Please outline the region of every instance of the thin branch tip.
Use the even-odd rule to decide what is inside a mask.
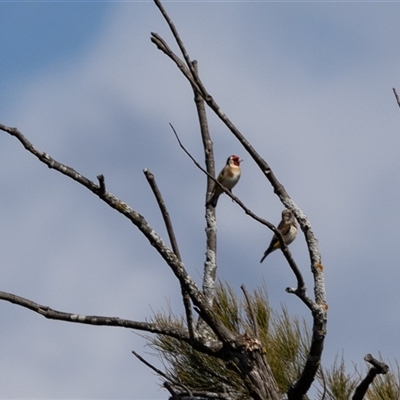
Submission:
[[[400,99],[395,88],[391,89],[393,90],[394,95],[396,99],[396,101],[399,107],[400,107]]]

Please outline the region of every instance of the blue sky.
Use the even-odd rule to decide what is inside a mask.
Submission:
[[[328,329],[323,364],[327,367],[342,350],[350,370],[367,353],[400,359],[398,352],[400,294],[398,290],[400,246],[398,228],[400,113],[391,89],[400,86],[400,53],[395,39],[400,36],[399,3],[355,2],[206,2],[170,3],[165,3],[193,59],[197,59],[204,83],[221,107],[264,157],[296,203],[310,219],[319,242],[325,268],[329,311]],[[1,18],[0,123],[18,127],[34,145],[93,180],[103,172],[108,190],[140,212],[165,239],[165,228],[141,169],[149,168],[154,174],[170,210],[187,270],[199,284],[204,257],[204,178],[179,148],[167,123],[173,123],[188,149],[202,161],[201,143],[190,87],[169,60],[150,41],[150,31],[157,32],[176,48],[158,10],[151,2],[131,3],[92,2],[74,3],[0,2]],[[75,183],[40,164],[11,137],[0,134],[0,153],[2,289],[63,311],[142,320],[169,305],[179,314],[182,310],[177,282],[154,250],[133,226]],[[129,353],[133,349],[156,363],[142,337],[126,329],[74,325],[45,319],[29,311],[7,303],[0,303],[2,338],[0,342],[0,384],[3,398],[112,398],[165,399],[168,394],[157,386],[158,379]],[[273,306],[285,302],[292,313],[310,318],[303,304],[283,290],[296,284],[279,251],[271,254],[261,266],[259,262],[272,234],[248,218],[225,196],[218,204],[219,275],[238,291],[242,283],[250,290],[265,280]],[[218,170],[231,153],[243,157],[243,176],[234,191],[255,213],[278,224],[282,207],[253,162],[218,119],[209,113]],[[309,263],[302,235],[290,246],[312,293]]]

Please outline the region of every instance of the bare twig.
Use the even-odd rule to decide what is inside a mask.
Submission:
[[[132,354],[136,357],[149,368],[151,369],[166,380],[164,383],[164,387],[166,387],[168,391],[169,390],[171,394],[174,394],[170,385],[173,384],[179,387],[182,387],[187,390],[187,388],[183,385],[178,382],[175,381],[165,373],[154,366],[142,357],[136,352],[132,350]]]
[[[165,54],[173,61],[188,80],[195,89],[201,94],[201,90],[198,86],[191,72],[182,60],[171,50],[167,44],[157,33],[151,32],[151,40],[157,47],[160,50]]]
[[[400,107],[400,99],[395,88],[393,88],[393,92],[395,96],[398,106]]]
[[[24,147],[28,151],[35,156],[43,163],[49,167],[50,169],[54,169],[76,181],[90,190],[94,193],[100,195],[101,193],[100,187],[95,184],[90,180],[86,178],[73,169],[65,165],[58,162],[48,155],[47,153],[38,151],[26,137],[16,128],[8,127],[0,123],[0,130],[8,133],[16,138]]]
[[[180,254],[178,245],[170,216],[165,203],[162,196],[155,179],[154,175],[146,168],[143,172],[152,190],[155,197],[161,213],[165,224],[172,249],[178,258],[182,261],[181,255]]]
[[[171,380],[165,373],[154,366],[142,357],[136,352],[132,350],[132,354],[137,358],[144,364],[149,368],[151,369],[157,374],[161,376],[165,379],[169,381]]]
[[[155,4],[159,9],[170,28],[171,31],[181,51],[186,63],[187,67],[188,67],[195,82],[195,86],[198,87],[203,97],[208,97],[207,92],[198,75],[192,63],[184,45],[171,19],[167,13],[159,0],[154,0]]]
[[[213,182],[220,186],[223,191],[235,202],[244,210],[246,214],[247,214],[258,222],[266,226],[273,231],[274,231],[275,226],[266,220],[259,217],[248,209],[241,201],[241,200],[234,195],[227,189],[219,183],[217,179],[206,171],[195,159],[191,154],[185,147],[181,141],[175,129],[170,122],[170,126],[174,133],[179,145],[182,149],[188,156],[192,160],[196,167],[209,177]]]
[[[178,245],[170,216],[165,203],[162,196],[155,179],[154,175],[146,168],[143,171],[148,182],[154,194],[165,224],[171,245],[172,249],[180,261],[182,261]],[[185,310],[186,318],[189,331],[191,339],[194,338],[194,323],[193,318],[192,307],[189,296],[186,290],[181,286],[182,297]]]

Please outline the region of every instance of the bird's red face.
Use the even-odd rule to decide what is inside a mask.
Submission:
[[[240,162],[243,161],[241,158],[236,155],[232,155],[232,157],[231,155],[229,159],[233,164],[234,165],[239,166]]]

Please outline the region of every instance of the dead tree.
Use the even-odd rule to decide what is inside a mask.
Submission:
[[[229,368],[234,369],[243,382],[249,397],[255,400],[279,400],[285,395],[279,391],[256,329],[252,334],[239,335],[226,327],[216,315],[213,308],[217,273],[216,250],[217,221],[215,209],[211,206],[205,206],[206,240],[206,258],[204,263],[203,286],[199,288],[189,274],[181,257],[168,211],[152,173],[146,169],[144,173],[155,195],[167,229],[170,245],[158,235],[142,215],[107,190],[105,176],[99,175],[96,183],[67,165],[63,165],[48,154],[39,150],[17,129],[0,124],[0,129],[17,139],[25,148],[41,162],[85,187],[100,199],[133,223],[161,256],[179,282],[182,295],[186,324],[184,328],[153,322],[143,322],[103,316],[89,316],[57,311],[11,293],[0,292],[0,299],[25,307],[47,318],[82,324],[117,326],[171,337],[187,344],[197,351],[223,361]],[[181,52],[182,58],[174,53],[165,40],[155,33],[151,33],[151,40],[179,69],[192,87],[195,105],[197,110],[204,151],[205,168],[188,153],[172,126],[180,145],[207,178],[206,199],[210,194],[212,186],[218,184],[215,178],[213,145],[207,122],[206,109],[213,111],[250,156],[266,179],[285,208],[291,210],[299,224],[305,238],[309,255],[309,266],[302,271],[311,271],[313,278],[313,297],[307,293],[302,273],[293,258],[280,233],[274,225],[251,211],[242,201],[225,188],[221,188],[249,217],[264,225],[276,234],[281,244],[281,250],[296,279],[296,287],[288,287],[286,291],[298,297],[310,311],[313,323],[311,340],[306,361],[297,380],[293,382],[286,395],[289,400],[302,400],[314,380],[319,367],[326,333],[327,309],[323,268],[317,242],[308,218],[289,195],[268,164],[222,110],[203,84],[199,74],[197,62],[191,59],[173,23],[159,0],[154,1],[164,18]],[[177,398],[182,398],[184,393],[177,393],[173,383],[166,380],[165,387]],[[213,393],[208,397],[227,398],[225,393]],[[196,392],[187,389],[188,396],[195,396]]]

